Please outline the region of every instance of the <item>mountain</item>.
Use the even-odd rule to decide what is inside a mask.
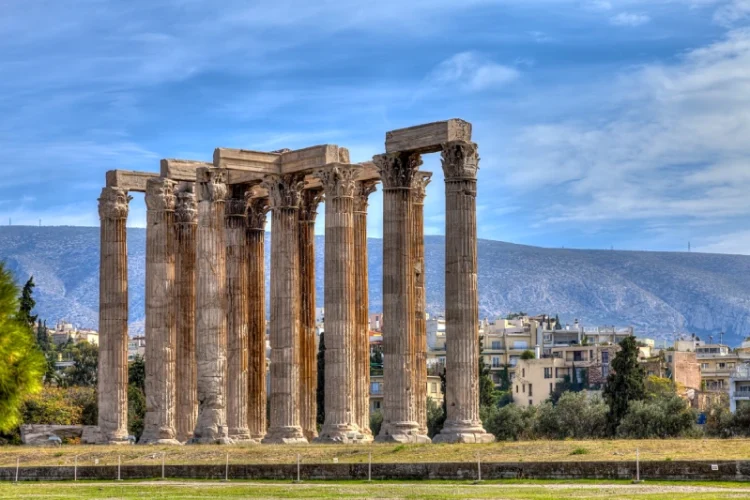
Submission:
[[[611,325],[634,325],[639,335],[670,339],[674,332],[693,332],[703,336],[725,332],[724,342],[737,343],[750,332],[750,256],[689,253],[554,249],[526,246],[487,240],[479,240],[479,291],[481,316],[491,318],[517,311],[558,314],[563,322],[581,321],[586,326]],[[83,327],[97,328],[99,244],[99,228],[79,227],[36,227],[0,226],[0,257],[12,271],[21,285],[32,274],[36,283],[37,313],[51,323],[63,318]],[[142,332],[144,323],[145,229],[128,229],[131,333]],[[428,236],[425,243],[428,311],[434,314],[443,311],[444,261],[444,237]],[[371,311],[381,311],[382,240],[369,239]],[[323,237],[317,237],[317,303],[323,306]]]

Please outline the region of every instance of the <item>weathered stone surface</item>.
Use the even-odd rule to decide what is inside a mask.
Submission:
[[[267,177],[263,184],[268,191],[272,216],[271,289],[270,293],[271,307],[270,333],[271,353],[271,368],[270,425],[263,442],[282,444],[307,443],[300,426],[299,407],[299,337],[300,331],[299,308],[299,277],[298,212],[303,183],[303,177],[294,174],[281,176],[275,175]]]
[[[195,182],[196,178],[196,172],[198,168],[207,168],[214,165],[206,162],[180,159],[162,159],[160,162],[160,177],[167,178],[175,181],[190,182]]]
[[[443,144],[449,141],[470,141],[472,130],[471,124],[461,119],[450,119],[450,120],[431,123],[386,132],[386,153],[398,152],[431,153],[441,151]]]
[[[446,396],[447,418],[442,430],[433,440],[439,442],[485,443],[494,441],[494,436],[485,432],[479,415],[478,366],[479,323],[477,277],[476,177],[478,166],[477,144],[461,141],[454,141],[443,145],[442,160],[446,189],[446,301]]]
[[[384,370],[384,421],[376,441],[416,442],[430,442],[429,437],[419,434],[419,425],[416,420],[413,380],[414,364],[414,267],[411,256],[412,210],[412,184],[414,176],[422,161],[418,154],[394,153],[375,156],[374,161],[380,172],[383,185],[383,262],[388,264],[383,268],[383,314],[386,319],[383,330]]]
[[[357,424],[354,395],[355,379],[355,335],[356,331],[354,273],[354,226],[353,213],[356,169],[336,166],[322,169],[318,172],[326,196],[325,245],[325,344],[325,420],[318,438],[318,442],[337,442],[344,443],[355,442],[361,438]]]
[[[247,241],[246,246],[248,257],[248,357],[248,429],[253,440],[260,440],[265,437],[267,426],[266,412],[267,408],[266,377],[266,326],[265,261],[265,229],[268,206],[268,198],[254,198],[248,201],[247,214]]]
[[[224,170],[216,168],[199,168],[197,174],[198,214],[197,243],[196,316],[197,388],[199,406],[199,412],[192,443],[230,443],[226,422],[226,251],[224,232],[224,207],[227,189],[225,184],[226,174]]]
[[[240,170],[265,174],[276,174],[280,173],[281,159],[281,154],[229,148],[215,148],[213,158],[213,165],[218,168]]]
[[[354,197],[354,262],[355,284],[355,340],[354,344],[355,356],[355,389],[355,419],[364,440],[372,440],[372,433],[370,427],[369,398],[370,384],[369,316],[369,292],[367,238],[367,214],[369,197],[376,189],[377,180],[358,181]]]
[[[347,149],[332,145],[327,144],[291,151],[285,152],[281,154],[281,169],[280,173],[285,174],[297,173],[306,170],[312,170],[324,167],[326,165],[334,163],[349,163],[349,153]]]
[[[315,236],[314,232],[318,206],[322,198],[322,188],[303,190],[301,200],[299,214],[299,227],[300,291],[299,301],[300,307],[300,381],[299,388],[300,422],[305,438],[309,441],[317,437],[317,365],[315,297]]]
[[[128,192],[146,192],[146,184],[149,179],[159,178],[158,174],[142,172],[119,170],[111,170],[106,172],[106,181],[107,187],[118,188]]]
[[[56,441],[50,441],[49,437],[58,437],[63,440],[81,438],[84,431],[84,426],[80,425],[20,425],[21,440],[23,444],[33,446],[56,446]]]
[[[432,174],[428,172],[418,172],[415,176],[412,190],[413,206],[412,258],[414,265],[414,284],[415,306],[414,322],[415,348],[415,362],[414,379],[416,418],[420,428],[420,434],[427,435],[427,349],[426,326],[425,266],[424,235],[424,201],[426,194],[426,188],[430,181]]]
[[[100,265],[99,328],[100,332],[98,378],[98,424],[105,442],[127,442],[127,394],[128,372],[127,356],[128,344],[128,286],[126,225],[130,198],[124,188],[106,187],[102,191],[99,201],[99,213],[101,224]]]
[[[184,183],[176,192],[176,201],[174,227],[176,241],[175,260],[176,326],[177,345],[176,356],[176,423],[177,439],[181,442],[188,442],[193,436],[198,414],[197,383],[197,361],[195,348],[196,262],[197,206],[194,183]]]
[[[225,222],[227,281],[227,350],[228,358],[227,381],[227,424],[229,437],[236,442],[251,441],[247,420],[248,368],[249,357],[248,328],[249,317],[247,296],[248,290],[248,257],[246,245],[246,213],[248,186],[240,185],[231,187],[232,196],[225,203]]]
[[[175,207],[174,181],[162,178],[148,180],[145,200],[147,208],[146,251],[146,334],[147,339],[145,360],[146,368],[146,413],[144,419],[144,429],[139,444],[180,444],[176,439],[175,420],[175,352],[176,344],[175,279],[174,211]]]

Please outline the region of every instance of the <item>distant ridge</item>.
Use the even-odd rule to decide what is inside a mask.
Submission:
[[[673,332],[695,332],[706,339],[710,333],[718,343],[718,332],[725,331],[724,343],[736,344],[750,332],[750,256],[690,253],[557,249],[542,248],[487,240],[479,240],[479,287],[481,316],[490,318],[520,310],[531,313],[557,313],[565,323],[577,318],[587,326],[610,325],[633,325],[641,335],[671,338]],[[97,328],[99,243],[99,229],[90,227],[43,227],[1,226],[0,231],[0,255],[21,283],[34,274],[39,316],[51,322],[64,318],[82,326]],[[145,229],[129,229],[129,253],[131,333],[142,332],[144,323]],[[426,271],[428,311],[436,313],[443,311],[444,237],[429,235],[426,239]],[[369,239],[371,311],[382,311],[381,282],[382,240]],[[323,237],[317,237],[318,305],[323,303]]]

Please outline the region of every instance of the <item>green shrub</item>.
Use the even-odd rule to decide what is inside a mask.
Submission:
[[[589,450],[585,448],[580,447],[575,449],[569,454],[572,455],[583,455],[588,454],[591,452]]]
[[[536,433],[541,437],[552,439],[559,439],[572,438],[576,439],[593,438],[599,438],[606,435],[606,420],[608,408],[605,402],[598,396],[591,397],[587,391],[581,392],[566,392],[562,394],[556,405],[546,402],[538,408],[535,424]]]
[[[443,411],[442,405],[437,404],[432,398],[428,397],[427,400],[427,421],[428,435],[431,439],[438,434],[442,429],[445,419],[445,415]]]
[[[695,414],[678,395],[660,397],[647,401],[631,401],[629,405],[628,410],[617,429],[618,436],[626,438],[636,439],[659,438],[690,436],[694,429]]]
[[[509,404],[499,408],[484,408],[480,409],[480,413],[485,430],[495,436],[498,441],[516,441],[526,439],[533,439],[533,430],[535,417],[537,412],[535,407],[531,406],[524,409],[514,404]]]
[[[383,416],[382,412],[378,410],[370,414],[370,428],[372,432],[373,436],[378,436],[380,432],[383,420]]]

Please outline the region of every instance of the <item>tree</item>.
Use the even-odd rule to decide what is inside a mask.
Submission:
[[[432,398],[428,396],[426,405],[427,411],[427,422],[428,436],[432,438],[439,433],[443,426],[445,419],[444,411],[442,406],[437,404]]]
[[[533,351],[529,350],[524,350],[526,351],[523,351],[520,357],[521,360],[530,360],[535,359],[535,354]]]
[[[42,386],[42,377],[47,367],[43,354],[36,348],[36,343],[28,322],[19,318],[18,290],[9,271],[6,270],[4,264],[0,263],[0,431],[8,431],[14,428],[21,420],[20,406],[25,396],[39,392]]]
[[[685,436],[693,429],[695,421],[695,413],[680,396],[672,394],[661,396],[651,400],[635,400],[631,401],[627,412],[617,430],[618,436],[637,439],[660,438],[669,438]]]
[[[541,436],[553,439],[560,439],[571,438],[575,439],[604,437],[607,430],[607,414],[608,408],[600,397],[591,397],[585,392],[564,392],[555,406],[548,401],[540,406],[537,415],[536,432]]]
[[[555,330],[559,330],[563,327],[562,326],[560,322],[559,317],[556,313],[555,318],[554,328]]]
[[[487,431],[495,436],[498,441],[517,441],[523,439],[534,439],[533,428],[537,408],[534,406],[530,406],[524,409],[514,404],[509,404],[499,408],[494,408],[487,412],[482,420],[484,427]]]
[[[319,340],[319,348],[317,356],[317,390],[316,394],[317,406],[317,422],[318,426],[322,426],[325,421],[325,351],[326,351],[323,332],[322,334],[321,332]],[[374,429],[371,426],[371,429],[374,433]]]
[[[136,387],[145,393],[145,362],[143,357],[139,355],[136,355],[128,367],[128,384]]]
[[[516,313],[509,313],[506,317],[507,320],[512,320],[522,318],[528,314],[522,311],[520,311]]]
[[[33,290],[35,286],[32,275],[23,287],[19,303],[18,319],[25,324],[29,326],[29,328],[33,328],[37,320],[37,315],[31,315],[36,303],[33,297]]]
[[[494,383],[491,376],[490,368],[485,363],[482,355],[483,347],[483,341],[480,336],[479,347],[479,359],[478,363],[479,375],[479,400],[480,406],[496,406],[498,398],[496,394]]]
[[[93,387],[97,385],[98,358],[98,347],[86,341],[73,345],[70,349],[71,357],[75,364],[65,370],[65,378],[68,385]]]
[[[618,427],[628,411],[631,402],[645,400],[645,394],[644,373],[638,362],[638,349],[635,338],[631,335],[622,340],[619,344],[620,348],[612,361],[612,371],[609,375],[603,393],[604,397],[609,407],[607,420],[609,434],[615,436]]]

